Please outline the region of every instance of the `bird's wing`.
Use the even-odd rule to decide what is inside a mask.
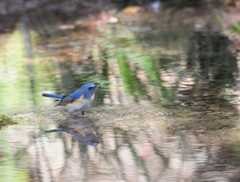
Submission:
[[[81,88],[78,89],[70,94],[69,93],[69,97],[70,97],[75,100],[80,98],[84,93],[84,90]]]
[[[65,105],[73,102],[74,100],[74,99],[68,96],[66,97],[61,100],[60,101],[57,105]]]
[[[61,101],[60,101],[58,105],[63,105],[74,104],[75,106],[75,104],[79,105],[84,103],[84,97],[82,94],[79,98],[75,99],[69,96],[65,98]]]

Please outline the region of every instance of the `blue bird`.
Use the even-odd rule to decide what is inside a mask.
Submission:
[[[83,84],[80,88],[66,96],[64,95],[60,95],[52,93],[43,93],[42,96],[43,96],[55,99],[58,103],[57,105],[63,106],[67,106],[68,111],[71,112],[78,110],[82,111],[82,114],[84,114],[84,111],[90,108],[95,97],[96,88],[96,84],[91,82],[89,83],[87,83]]]

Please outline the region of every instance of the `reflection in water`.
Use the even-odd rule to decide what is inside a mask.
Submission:
[[[230,40],[224,35],[220,33],[216,32],[201,31],[197,31],[193,33],[189,47],[189,53],[187,62],[188,68],[194,71],[196,70],[200,76],[199,78],[208,81],[210,86],[221,88],[227,86],[227,87],[235,85],[236,78],[238,73],[237,60],[236,58],[230,50]]]
[[[33,34],[32,40],[28,24],[23,20],[21,28],[22,36],[17,30],[6,37],[5,57],[1,57],[2,61],[0,72],[6,79],[0,81],[0,94],[1,112],[11,111],[10,105],[14,106],[14,112],[23,111],[29,113],[16,116],[23,123],[4,130],[0,142],[0,169],[0,180],[11,181],[108,181],[150,182],[165,181],[227,181],[237,178],[236,171],[230,171],[239,167],[239,147],[237,131],[239,116],[239,102],[233,94],[238,77],[237,61],[234,54],[229,50],[230,43],[228,39],[220,33],[204,31],[193,32],[187,51],[179,45],[185,45],[187,40],[177,39],[169,34],[167,38],[162,30],[152,30],[145,21],[144,28],[141,22],[132,22],[131,26],[138,30],[144,29],[142,33],[131,31],[128,27],[129,20],[123,20],[121,24],[104,26],[105,32],[95,41],[87,36],[90,32],[78,31],[69,31],[46,37],[40,34],[38,46]],[[96,102],[96,108],[86,113],[86,117],[82,117],[77,113],[73,114],[66,113],[59,108],[54,108],[52,102],[42,101],[40,94],[43,90],[51,90],[61,93],[67,93],[87,81],[92,81],[99,85]],[[35,113],[31,113],[33,105],[38,106]],[[24,52],[27,53],[28,62],[24,61]],[[15,172],[15,176],[11,178],[5,174],[13,174]],[[93,43],[97,45],[88,45]]]
[[[137,102],[138,97],[146,95],[146,91],[144,89],[144,84],[143,86],[139,80],[136,75],[136,71],[132,71],[128,63],[128,61],[126,55],[123,53],[118,53],[117,58],[119,69],[121,76],[123,80],[123,83],[127,91],[132,95]]]
[[[181,179],[188,180],[192,178],[197,168],[205,164],[207,155],[205,146],[193,135],[189,133],[183,133],[178,137],[171,137],[166,135],[165,129],[158,126],[163,124],[164,118],[156,109],[147,106],[143,108],[138,107],[138,111],[143,114],[139,117],[134,110],[130,107],[116,108],[109,108],[109,113],[103,115],[97,114],[98,121],[85,118],[68,118],[67,125],[73,127],[76,132],[76,128],[81,132],[95,132],[91,123],[99,126],[99,131],[102,136],[99,144],[95,147],[87,145],[81,142],[77,145],[76,140],[72,140],[70,135],[62,133],[59,135],[48,134],[33,138],[33,143],[29,146],[27,150],[30,155],[32,165],[39,168],[36,170],[35,179],[38,175],[42,181],[66,181],[70,179],[73,181],[96,181],[100,180],[109,181],[159,181],[157,180],[167,181],[171,179]],[[142,113],[147,108],[154,111],[148,113]],[[122,111],[129,112],[127,116],[122,116]],[[111,121],[105,122],[110,117]],[[200,151],[198,146],[202,146]],[[146,121],[140,120],[145,118]],[[49,117],[49,113],[45,116]]]
[[[96,94],[95,101],[97,105],[104,103],[104,99],[108,94],[109,96],[109,81],[108,83],[109,75],[109,71],[108,56],[106,50],[101,50],[100,52],[101,54],[99,56],[99,60],[101,60],[102,64],[99,71],[98,69],[97,72],[97,79],[95,79],[99,85],[98,86],[99,88]]]
[[[80,143],[88,145],[91,145],[96,146],[99,142],[100,138],[99,140],[98,132],[93,130],[95,130],[97,129],[93,126],[85,126],[87,125],[91,125],[89,124],[94,123],[88,118],[81,117],[83,118],[76,117],[78,118],[68,117],[70,118],[65,118],[65,123],[61,123],[58,128],[54,129],[47,130],[45,131],[46,133],[55,132],[65,132],[71,135],[72,138]],[[67,120],[67,124],[66,122]]]
[[[20,28],[22,34],[24,47],[26,60],[27,61],[26,66],[27,74],[29,78],[30,82],[30,88],[29,88],[31,96],[33,110],[37,106],[37,102],[36,83],[35,85],[36,77],[35,79],[36,75],[33,64],[34,65],[33,60],[34,62],[33,49],[31,35],[30,29],[29,26],[28,19],[26,15],[24,15],[21,17]]]

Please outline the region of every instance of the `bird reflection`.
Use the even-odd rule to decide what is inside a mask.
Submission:
[[[55,132],[65,132],[71,135],[72,138],[80,143],[88,145],[95,146],[99,143],[99,139],[97,135],[93,133],[89,132],[82,133],[77,129],[65,127],[60,127],[56,129],[47,130],[45,131],[46,133]]]
[[[97,131],[97,128],[93,125],[93,121],[90,119],[86,117],[79,119],[77,119],[73,117],[69,117],[66,121],[61,123],[57,128],[53,129],[45,130],[45,133],[50,133],[55,132],[66,133],[70,135],[74,140],[79,142],[80,143],[88,145],[95,146],[99,143],[100,143],[99,135]]]

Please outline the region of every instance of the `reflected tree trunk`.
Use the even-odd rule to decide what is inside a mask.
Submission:
[[[31,35],[28,23],[28,17],[25,15],[24,14],[21,18],[20,27],[23,37],[24,44],[25,48],[26,56],[28,59],[32,59],[33,57],[33,48],[32,44]]]
[[[26,15],[22,15],[21,19],[20,20],[20,28],[21,34],[22,32],[24,46],[26,55],[27,63],[26,62],[27,68],[26,66],[27,72],[30,80],[30,84],[31,98],[33,103],[34,109],[37,104],[36,93],[35,73],[34,69],[33,60],[34,56],[33,55],[33,47],[32,43],[31,34],[28,22],[28,18]]]

